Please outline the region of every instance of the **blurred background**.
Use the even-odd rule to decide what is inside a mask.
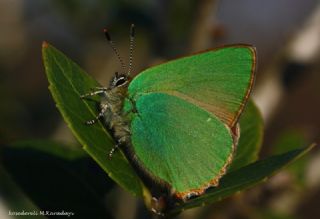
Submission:
[[[110,78],[120,67],[119,63],[104,37],[102,30],[107,27],[125,61],[129,53],[129,24],[134,23],[136,27],[136,43],[134,55],[134,75],[150,66],[180,56],[226,44],[243,43],[255,45],[258,52],[258,68],[253,97],[261,111],[265,124],[264,143],[260,154],[261,158],[319,141],[320,121],[320,1],[314,0],[237,0],[189,0],[139,0],[135,1],[121,0],[85,0],[81,1],[43,0],[0,0],[0,99],[0,215],[1,219],[16,218],[8,215],[8,211],[14,207],[21,206],[26,209],[44,209],[56,206],[58,210],[68,211],[72,204],[79,218],[113,218],[118,219],[151,218],[141,202],[109,180],[105,173],[90,159],[79,151],[76,164],[63,160],[53,160],[64,168],[60,168],[47,162],[50,158],[34,153],[26,155],[1,149],[18,141],[32,139],[41,139],[52,144],[71,145],[72,151],[81,148],[62,119],[48,90],[48,85],[41,57],[41,43],[45,40],[60,50],[77,63],[103,85],[107,85]],[[208,219],[215,218],[320,218],[320,150],[313,150],[313,153],[305,157],[292,167],[278,174],[266,183],[213,205],[184,212],[178,217],[187,219],[200,218]],[[92,197],[92,191],[82,192],[81,187],[77,188],[78,182],[69,181],[62,173],[70,171],[76,168],[83,178],[87,178],[102,197]],[[102,200],[99,204],[101,211],[97,210],[97,199]],[[76,196],[72,199],[65,198],[65,194]],[[69,161],[76,158],[69,156]],[[37,176],[41,179],[32,179]]]

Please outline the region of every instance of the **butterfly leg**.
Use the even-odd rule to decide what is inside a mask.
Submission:
[[[81,100],[82,99],[93,96],[101,94],[106,92],[108,89],[103,87],[96,87],[93,91],[80,96]]]
[[[115,146],[110,150],[109,155],[109,159],[111,160],[114,153],[119,147],[119,144],[115,144]]]
[[[117,142],[117,144],[115,144],[115,146],[110,150],[109,155],[109,159],[112,159],[112,157],[116,150],[120,147],[126,144],[127,138],[128,137],[124,136],[120,138]]]
[[[107,109],[108,109],[108,105],[107,104],[103,104],[105,105],[102,105],[102,107],[98,115],[93,119],[85,122],[86,125],[92,125],[96,123],[101,117],[103,117]]]

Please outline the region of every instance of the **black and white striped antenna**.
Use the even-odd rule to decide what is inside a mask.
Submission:
[[[133,62],[134,43],[135,32],[135,28],[134,24],[131,24],[130,31],[130,37],[129,56],[129,62],[127,72],[127,76],[129,76],[131,74]],[[116,45],[114,41],[112,40],[110,35],[107,29],[104,29],[105,36],[108,41],[110,46],[116,55],[121,65],[123,72],[126,72],[126,66],[116,47]]]
[[[135,31],[135,27],[134,24],[131,24],[130,33],[130,39],[129,56],[129,64],[127,74],[128,77],[131,74],[133,61],[134,44]]]
[[[116,47],[116,45],[114,41],[112,40],[110,35],[107,29],[102,30],[104,31],[106,39],[108,40],[110,46],[116,55],[119,61],[124,72],[125,72],[126,67],[125,64],[122,59]]]

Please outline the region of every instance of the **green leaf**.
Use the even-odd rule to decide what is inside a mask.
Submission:
[[[286,151],[296,149],[301,145],[305,145],[307,144],[307,140],[305,135],[301,130],[293,129],[288,129],[279,133],[279,137],[276,140],[272,149],[273,153],[274,154],[278,154],[283,153],[286,149]],[[306,156],[302,159],[300,159],[288,168],[288,172],[290,172],[292,178],[296,180],[293,181],[297,184],[295,185],[305,186],[306,181],[306,175],[305,177],[307,165],[309,163],[310,155],[309,155],[307,156]]]
[[[240,125],[240,132],[241,132],[240,136],[239,143],[236,150],[236,154],[232,163],[228,171],[233,171],[242,167],[257,160],[260,149],[262,144],[263,136],[263,120],[261,115],[258,109],[252,100],[250,100],[247,105],[239,121]]]
[[[209,189],[207,193],[202,196],[198,197],[187,202],[177,206],[168,213],[171,214],[176,214],[183,210],[212,203],[220,200],[245,189],[247,189],[265,180],[279,170],[287,165],[305,154],[312,149],[316,145],[311,145],[308,147],[303,149],[299,149],[295,150],[279,155],[273,156],[264,160],[260,160],[254,163],[241,168],[232,172],[228,173],[222,178],[218,187]]]
[[[274,143],[272,149],[273,154],[278,154],[282,153],[286,151],[297,149],[300,145],[306,145],[307,141],[305,134],[300,130],[294,129],[287,129],[282,131],[277,135],[279,136]]]
[[[124,188],[136,195],[142,196],[143,189],[143,184],[121,151],[116,152],[111,160],[107,157],[114,144],[113,140],[100,122],[91,126],[85,125],[84,122],[95,117],[97,113],[96,105],[91,101],[84,101],[80,99],[80,95],[87,93],[94,87],[100,86],[95,80],[88,75],[76,64],[59,51],[47,43],[43,43],[42,53],[47,76],[50,84],[49,88],[56,103],[64,119],[78,140],[93,159],[107,172],[110,177]]]
[[[106,194],[114,185],[101,168],[88,156],[84,152],[80,152],[75,148],[64,146],[58,143],[42,140],[35,141],[26,141],[14,143],[12,146],[4,147],[2,151],[3,156],[1,160],[5,169],[6,169],[16,183],[33,202],[43,210],[71,211],[79,218],[112,218],[110,213],[106,209],[104,203]]]

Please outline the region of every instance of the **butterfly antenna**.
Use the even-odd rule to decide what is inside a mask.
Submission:
[[[108,40],[110,46],[116,55],[119,61],[124,72],[125,72],[125,69],[126,67],[116,47],[116,45],[114,41],[112,40],[110,35],[107,29],[102,30],[104,31],[106,39]]]
[[[130,33],[130,45],[129,50],[130,48],[129,59],[129,63],[127,75],[129,76],[131,74],[132,68],[133,59],[134,43],[135,32],[135,28],[134,24],[131,24]]]

